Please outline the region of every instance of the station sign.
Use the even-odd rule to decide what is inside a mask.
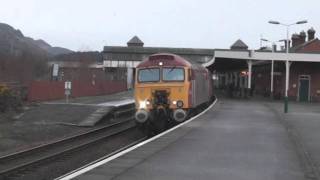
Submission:
[[[57,77],[59,72],[59,65],[57,64],[53,64],[52,73],[52,74],[53,77]]]
[[[66,103],[69,103],[69,96],[71,95],[71,91],[72,87],[71,81],[66,81],[65,84],[65,91],[66,99]]]
[[[66,81],[65,83],[65,87],[66,91],[67,89],[71,90],[72,86],[71,82],[70,81]]]

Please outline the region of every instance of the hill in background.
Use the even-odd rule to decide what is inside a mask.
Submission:
[[[0,53],[5,54],[9,53],[11,54],[18,55],[25,51],[32,51],[37,54],[39,53],[42,54],[46,54],[49,56],[54,56],[56,55],[72,53],[73,51],[70,50],[65,48],[59,47],[53,47],[49,44],[43,40],[39,39],[40,40],[35,40],[32,38],[24,36],[20,30],[15,29],[9,25],[8,24],[0,23]]]
[[[73,51],[64,48],[58,47],[53,47],[47,43],[43,40],[35,40],[29,37],[24,36],[20,30],[15,29],[8,24],[0,23],[0,82],[16,82],[18,83],[27,84],[33,80],[42,79],[46,79],[49,74],[48,61],[58,55],[72,53]]]

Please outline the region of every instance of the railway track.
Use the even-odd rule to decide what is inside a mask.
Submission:
[[[45,166],[60,158],[61,160],[65,156],[69,158],[73,156],[87,148],[96,147],[97,144],[104,144],[103,140],[108,139],[116,139],[121,136],[125,137],[126,132],[134,131],[137,127],[133,117],[130,116],[125,119],[116,123],[110,124],[103,127],[97,128],[84,133],[63,139],[52,143],[46,144],[23,151],[0,157],[0,180],[5,179],[21,179],[21,177],[15,178],[16,176],[20,176],[25,174],[24,172],[37,174],[34,172],[38,167]],[[128,110],[123,110],[123,113],[120,111],[114,113],[112,117],[118,117],[122,115],[120,114],[125,114],[129,113]],[[143,140],[147,139],[147,137],[140,137],[140,139],[136,139],[135,143],[140,142]],[[109,155],[116,151],[111,151]],[[86,151],[81,153],[87,153]],[[46,179],[52,179],[51,177]],[[201,112],[202,108],[199,109]]]
[[[135,128],[135,123],[132,117],[128,119],[99,128],[77,135],[60,140],[52,143],[46,144],[23,151],[11,154],[6,156],[0,157],[0,179],[6,179],[12,175],[14,175],[25,169],[57,158],[66,154],[74,152],[98,142],[102,140],[122,133],[131,129]]]

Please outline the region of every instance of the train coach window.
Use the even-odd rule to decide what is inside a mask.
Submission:
[[[184,81],[184,69],[182,68],[163,68],[163,81]]]
[[[159,68],[149,68],[147,69],[142,69],[138,71],[138,81],[141,82],[158,82],[160,79],[160,72]]]

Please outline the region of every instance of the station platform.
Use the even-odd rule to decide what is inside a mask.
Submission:
[[[268,106],[261,102],[240,100],[221,99],[205,113],[191,121],[168,133],[162,135],[145,144],[138,146],[114,159],[102,160],[88,166],[81,170],[72,173],[61,179],[77,179],[81,180],[86,179],[95,180],[118,179],[126,179],[135,180],[148,179],[163,180],[190,179],[243,180],[305,180],[304,171],[294,146],[285,128],[279,119],[278,114],[271,110]]]
[[[35,147],[45,144],[54,142],[70,136],[74,136],[91,130],[100,126],[114,123],[117,120],[113,115],[111,119],[107,115],[113,113],[113,111],[121,109],[121,106],[134,106],[133,91],[127,91],[118,93],[100,96],[93,96],[76,98],[70,99],[69,103],[66,103],[65,100],[58,100],[32,104],[25,106],[25,110],[17,115],[5,118],[0,115],[0,156],[3,156]]]

